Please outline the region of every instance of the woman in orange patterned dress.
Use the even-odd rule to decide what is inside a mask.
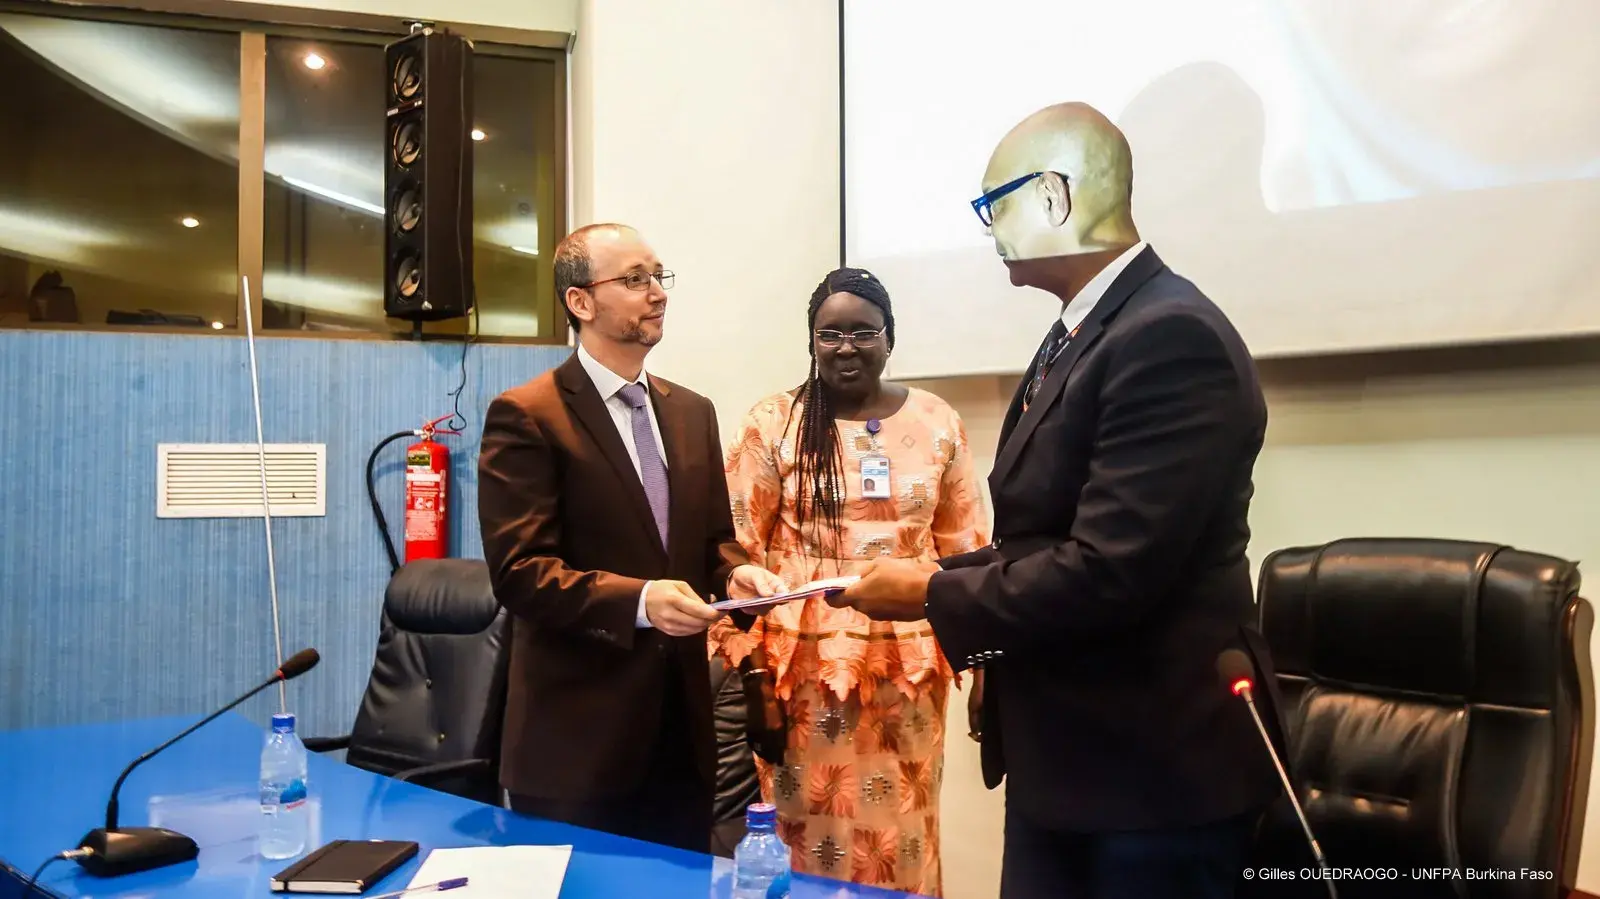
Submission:
[[[895,336],[888,291],[869,272],[842,268],[823,279],[809,303],[812,372],[804,385],[756,403],[743,422],[726,465],[737,536],[752,558],[796,587],[817,579],[851,575],[879,556],[931,560],[986,544],[988,525],[961,418],[947,403],[930,393],[880,381]],[[757,760],[764,799],[777,805],[781,835],[790,847],[795,871],[932,896],[942,895],[938,824],[947,696],[954,676],[926,622],[877,623],[851,609],[835,609],[819,598],[772,607],[745,633],[724,619],[711,629],[712,653],[720,653],[773,699],[768,718],[781,728],[781,738]]]

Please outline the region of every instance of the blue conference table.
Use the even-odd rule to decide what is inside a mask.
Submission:
[[[732,862],[542,820],[386,778],[313,754],[310,759],[312,848],[333,839],[393,839],[419,842],[418,856],[367,892],[367,896],[405,887],[431,849],[496,845],[572,845],[561,898],[633,897],[715,899],[729,896]],[[263,730],[231,712],[135,770],[121,789],[119,824],[164,826],[192,836],[201,848],[196,861],[118,878],[92,878],[71,861],[55,861],[39,880],[47,895],[66,897],[139,897],[185,899],[287,896],[270,892],[269,878],[294,860],[265,860],[257,854],[258,769]],[[77,845],[87,831],[103,824],[107,794],[126,763],[199,719],[190,716],[0,733],[0,897],[15,896],[19,886],[46,858]],[[794,898],[847,897],[887,899],[904,895],[818,878],[795,877]]]

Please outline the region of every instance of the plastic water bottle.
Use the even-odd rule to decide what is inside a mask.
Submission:
[[[260,788],[262,823],[259,838],[259,850],[262,857],[270,859],[284,859],[296,856],[305,851],[308,831],[307,751],[295,731],[295,716],[291,714],[273,714],[272,729],[265,742],[260,761]]]
[[[781,899],[790,895],[790,879],[791,865],[789,848],[776,833],[776,808],[767,802],[750,805],[747,811],[747,834],[735,849],[732,899]]]

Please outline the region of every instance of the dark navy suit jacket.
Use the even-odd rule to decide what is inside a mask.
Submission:
[[[1279,791],[1278,780],[1246,706],[1220,684],[1214,665],[1220,650],[1235,646],[1260,653],[1260,644],[1245,647],[1255,611],[1246,553],[1253,466],[1262,445],[1268,416],[1251,354],[1222,311],[1146,246],[1116,278],[1058,359],[1025,414],[1021,402],[1024,378],[1006,420],[990,482],[995,516],[993,545],[945,560],[929,586],[927,615],[948,658],[959,669],[982,665],[986,672],[982,754],[985,779],[991,789],[1008,776],[1007,806],[1043,827],[1072,832],[1185,827],[1264,808]]]

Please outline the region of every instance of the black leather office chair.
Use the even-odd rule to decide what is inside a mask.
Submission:
[[[741,678],[719,658],[711,658],[710,665],[718,757],[716,789],[713,808],[712,854],[731,858],[738,843],[746,835],[745,816],[748,805],[761,801],[759,781],[753,754],[747,739],[747,706]]]
[[[374,666],[350,735],[305,740],[308,748],[320,752],[345,749],[349,765],[496,805],[502,805],[498,776],[499,743],[507,677],[506,614],[496,601],[484,561],[469,559],[441,559],[410,562],[395,573],[386,590]]]
[[[1581,577],[1573,562],[1493,544],[1427,539],[1357,539],[1279,551],[1264,559],[1259,586],[1259,618],[1282,690],[1291,779],[1332,869],[1395,869],[1401,880],[1339,879],[1339,899],[1376,896],[1564,898],[1575,885],[1587,798],[1594,712],[1590,657],[1593,607],[1578,595]],[[1299,825],[1286,801],[1266,819],[1257,849],[1256,863],[1299,868],[1310,863]],[[1259,896],[1327,896],[1324,884],[1263,882],[1258,878],[1248,891]],[[1464,878],[1489,871],[1511,872],[1512,880]],[[1453,874],[1417,879],[1429,869],[1450,869]]]

